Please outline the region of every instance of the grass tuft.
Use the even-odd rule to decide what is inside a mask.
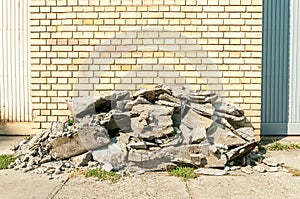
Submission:
[[[102,181],[104,180],[108,180],[113,183],[115,183],[119,181],[121,177],[121,175],[116,173],[117,172],[112,171],[108,172],[100,169],[90,169],[85,172],[85,176],[88,177],[95,177]]]
[[[274,142],[274,143],[264,146],[266,150],[273,150],[277,151],[282,150],[293,150],[300,149],[300,144],[283,144],[279,142]]]
[[[0,170],[4,169],[8,169],[8,166],[18,158],[16,157],[15,157],[12,155],[0,155]]]
[[[188,167],[183,167],[179,166],[174,169],[170,170],[169,173],[170,175],[178,177],[185,181],[189,179],[192,179],[197,177],[197,175],[194,171],[194,168]]]
[[[300,176],[300,170],[289,166],[285,166],[286,169],[294,176]]]

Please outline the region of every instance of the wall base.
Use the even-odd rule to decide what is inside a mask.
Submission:
[[[0,135],[31,135],[35,134],[40,130],[31,129],[31,122],[5,122],[0,124]]]

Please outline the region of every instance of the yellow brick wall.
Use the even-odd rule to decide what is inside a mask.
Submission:
[[[52,121],[64,119],[69,115],[65,101],[75,96],[83,96],[106,90],[119,89],[135,90],[142,85],[148,85],[160,83],[167,83],[187,84],[196,89],[204,89],[217,90],[224,99],[239,104],[245,111],[247,116],[259,133],[261,84],[262,16],[262,0],[115,0],[30,0],[31,61],[32,105],[34,119],[33,128],[48,128]]]

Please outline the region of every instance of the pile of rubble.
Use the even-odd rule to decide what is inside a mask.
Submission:
[[[54,175],[69,172],[78,167],[99,168],[106,170],[120,170],[124,171],[145,170],[163,170],[182,165],[192,166],[196,168],[234,168],[238,168],[234,165],[256,165],[257,170],[263,172],[268,169],[266,165],[262,164],[263,156],[253,151],[257,145],[253,129],[246,120],[243,110],[231,103],[223,103],[215,92],[191,91],[184,87],[169,87],[165,85],[160,85],[150,90],[144,89],[137,91],[132,97],[128,91],[115,91],[109,94],[96,97],[85,97],[73,99],[69,104],[72,115],[67,122],[54,122],[50,129],[43,130],[29,140],[22,141],[13,149],[19,157],[10,167],[17,169],[21,169],[25,172],[30,171],[49,174],[50,178]],[[198,170],[199,174],[203,170]]]

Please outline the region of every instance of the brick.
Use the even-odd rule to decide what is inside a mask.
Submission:
[[[86,26],[77,26],[77,31],[89,32],[90,31],[98,31],[99,27],[98,29],[98,26],[90,26],[84,25]],[[92,21],[91,23],[93,23]]]
[[[146,58],[144,59],[137,59],[137,64],[157,64],[158,62],[158,60],[154,58]]]
[[[132,19],[141,18],[142,14],[141,16],[141,13],[137,12],[121,12],[120,18],[129,19],[131,19],[134,18]]]
[[[177,58],[159,58],[158,60],[158,64],[179,64],[179,59]]]
[[[225,38],[244,38],[245,37],[245,33],[241,32],[225,32],[224,35]]]
[[[93,51],[94,47],[92,46],[73,46],[73,51]]]
[[[224,6],[204,6],[203,8],[203,12],[224,12]],[[226,9],[226,6],[225,7]]]
[[[239,13],[247,11],[246,10],[246,6],[225,6],[225,12],[239,12]]]
[[[247,6],[246,8],[247,12],[253,12],[262,13],[262,6],[255,6],[251,5],[253,6]]]
[[[67,58],[63,59],[52,59],[51,62],[53,64],[71,64],[72,62],[72,60]]]
[[[31,0],[30,5],[33,6],[45,6],[46,4],[46,0]]]
[[[245,20],[243,19],[224,19],[224,25],[244,25],[245,24]],[[246,24],[249,24],[247,22],[246,20]]]
[[[116,59],[115,62],[115,64],[136,64],[136,60],[134,59]]]
[[[63,31],[61,32],[70,31],[76,31],[76,26],[69,26],[65,25],[67,26],[59,26],[57,27],[57,31]]]
[[[66,116],[70,115],[70,111],[68,110],[51,110],[51,115],[56,116]]]
[[[137,77],[158,77],[158,72],[154,71],[138,71],[137,73],[136,71]]]
[[[52,46],[52,51],[72,51],[72,46]],[[67,44],[67,41],[66,42]]]
[[[53,86],[52,84],[52,89],[55,90],[71,90],[72,88],[72,86],[71,85],[59,84],[54,84]]]
[[[185,17],[185,13],[179,12],[165,12],[164,14],[164,18],[169,19],[186,18]]]
[[[72,7],[62,7],[54,6],[56,7],[51,7],[52,14],[54,11],[54,13],[57,12],[63,12],[63,13],[67,12],[71,12],[72,11]]]
[[[223,19],[203,19],[203,24],[206,25],[223,25]]]
[[[203,38],[223,38],[224,33],[220,32],[203,32],[202,34]]]
[[[81,18],[83,19],[88,18],[86,19],[90,18],[93,18],[94,19],[98,18],[98,13],[77,13],[77,17],[80,19]]]

